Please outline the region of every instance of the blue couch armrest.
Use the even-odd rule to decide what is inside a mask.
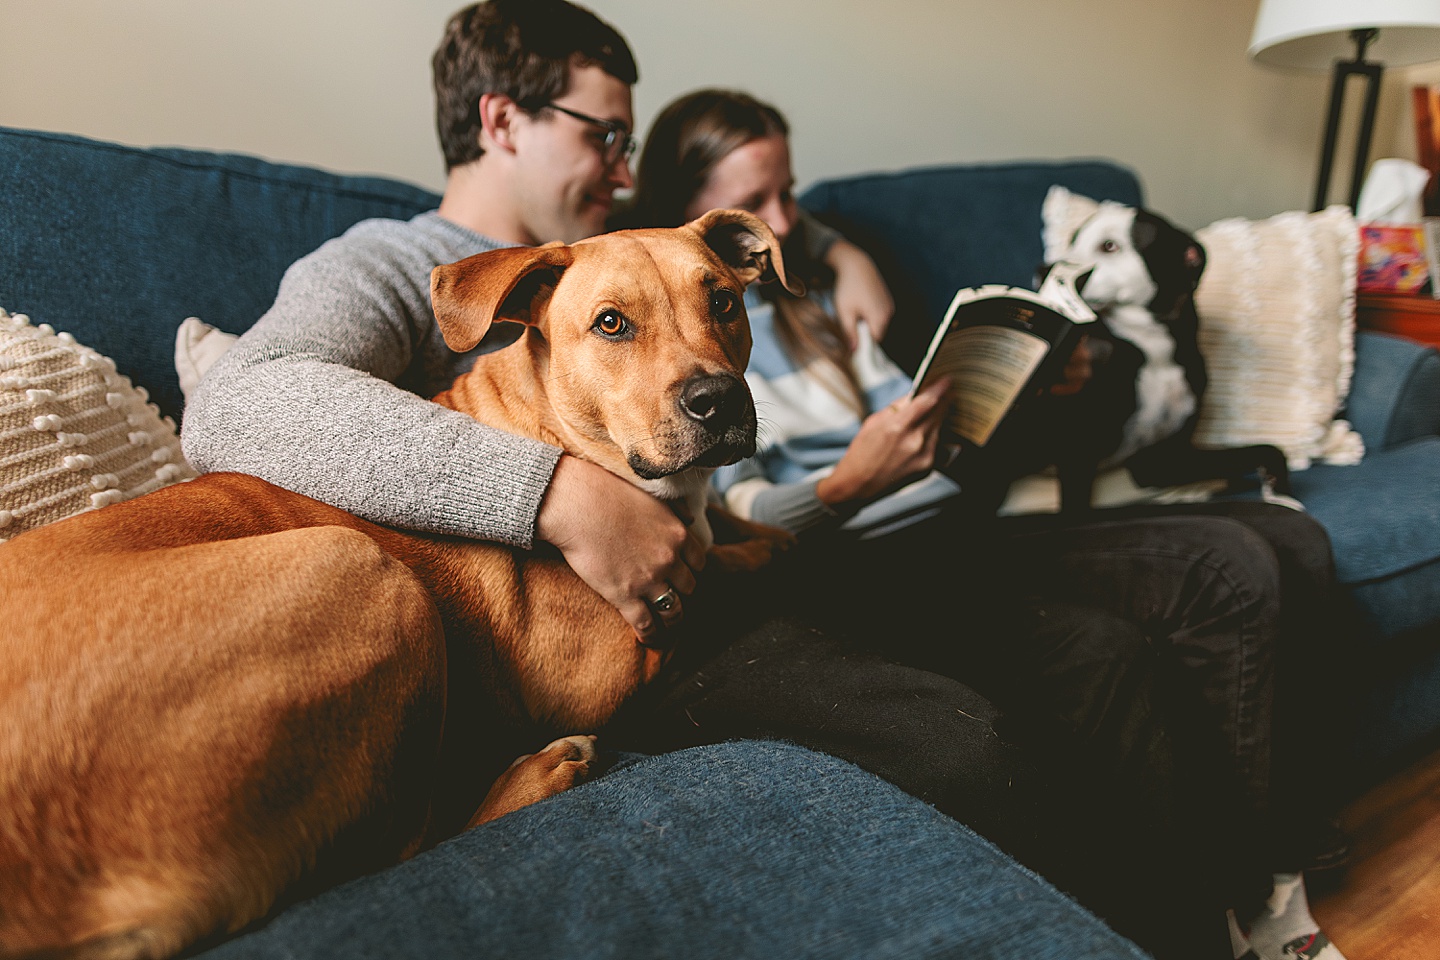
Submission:
[[[1143,960],[1148,955],[969,829],[857,767],[789,744],[748,741],[701,747],[641,760],[550,799],[477,827],[410,860],[292,906],[265,925],[202,955],[204,960],[379,960],[523,957],[532,960],[609,960],[615,958],[874,960],[983,956],[997,960]]]
[[[1364,439],[1367,450],[1379,452],[1421,437],[1440,434],[1440,354],[1434,349],[1412,341],[1390,335],[1362,331],[1357,334],[1355,370],[1345,416]]]

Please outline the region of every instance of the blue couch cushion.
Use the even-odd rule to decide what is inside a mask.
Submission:
[[[785,744],[751,741],[696,748],[644,760],[467,832],[405,863],[295,905],[267,925],[204,954],[204,960],[397,960],[416,957],[441,960],[479,957],[690,960],[785,957],[800,960],[984,957],[996,960],[1143,960],[1146,954],[962,825],[848,763]]]
[[[1356,338],[1356,356],[1352,388],[1344,414],[1364,440],[1367,450],[1373,452],[1420,437],[1434,435],[1440,431],[1440,352],[1409,339],[1368,331],[1358,331]]]
[[[163,412],[178,419],[183,404],[173,364],[175,330],[191,314],[232,333],[246,330],[272,303],[281,276],[289,264],[363,218],[407,218],[438,204],[438,196],[417,187],[377,177],[346,176],[244,156],[177,149],[142,149],[66,135],[0,128],[0,306],[66,333],[115,360],[120,371],[147,388]]]
[[[1351,586],[1367,620],[1386,638],[1432,622],[1440,605],[1440,479],[1440,437],[1429,436],[1385,450],[1369,452],[1360,464],[1349,466],[1318,465],[1292,475],[1294,492],[1331,534],[1339,581]]]
[[[1043,257],[1041,208],[1048,189],[1056,183],[1082,195],[1137,205],[1143,201],[1139,180],[1132,171],[1107,160],[1078,160],[942,166],[821,181],[805,191],[799,200],[808,210],[838,227],[895,270],[892,285],[918,292],[928,331],[937,325],[955,292],[960,288],[995,283],[1034,289],[1034,274]]]

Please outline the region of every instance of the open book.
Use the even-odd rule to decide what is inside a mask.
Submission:
[[[1077,292],[1077,279],[1091,268],[1065,262],[1054,264],[1038,292],[998,285],[962,289],[956,293],[915,375],[912,395],[941,376],[952,377],[951,408],[944,427],[949,433],[976,446],[984,446],[1021,396],[1059,382],[1086,325],[1097,318]]]

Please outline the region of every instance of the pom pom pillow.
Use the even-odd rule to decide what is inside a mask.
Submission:
[[[1343,464],[1359,462],[1364,449],[1360,438],[1347,422],[1337,418],[1348,395],[1354,360],[1354,322],[1358,229],[1349,208],[1336,206],[1315,214],[1288,212],[1264,220],[1224,219],[1195,232],[1206,252],[1208,261],[1196,295],[1201,347],[1210,377],[1194,442],[1208,448],[1270,443],[1284,450],[1292,469],[1303,469],[1315,460]],[[1042,211],[1046,260],[1054,260],[1081,224],[1099,208],[1096,201],[1052,186]]]
[[[23,315],[12,316],[0,309],[0,540],[76,513],[127,499],[197,475],[183,459],[174,423],[160,416],[144,391],[116,372],[114,362],[46,325],[32,326]]]

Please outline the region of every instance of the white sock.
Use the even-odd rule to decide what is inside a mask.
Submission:
[[[1265,907],[1249,925],[1248,938],[1250,946],[1261,960],[1345,960],[1344,956],[1320,929],[1310,913],[1302,874],[1274,874],[1274,889]]]

